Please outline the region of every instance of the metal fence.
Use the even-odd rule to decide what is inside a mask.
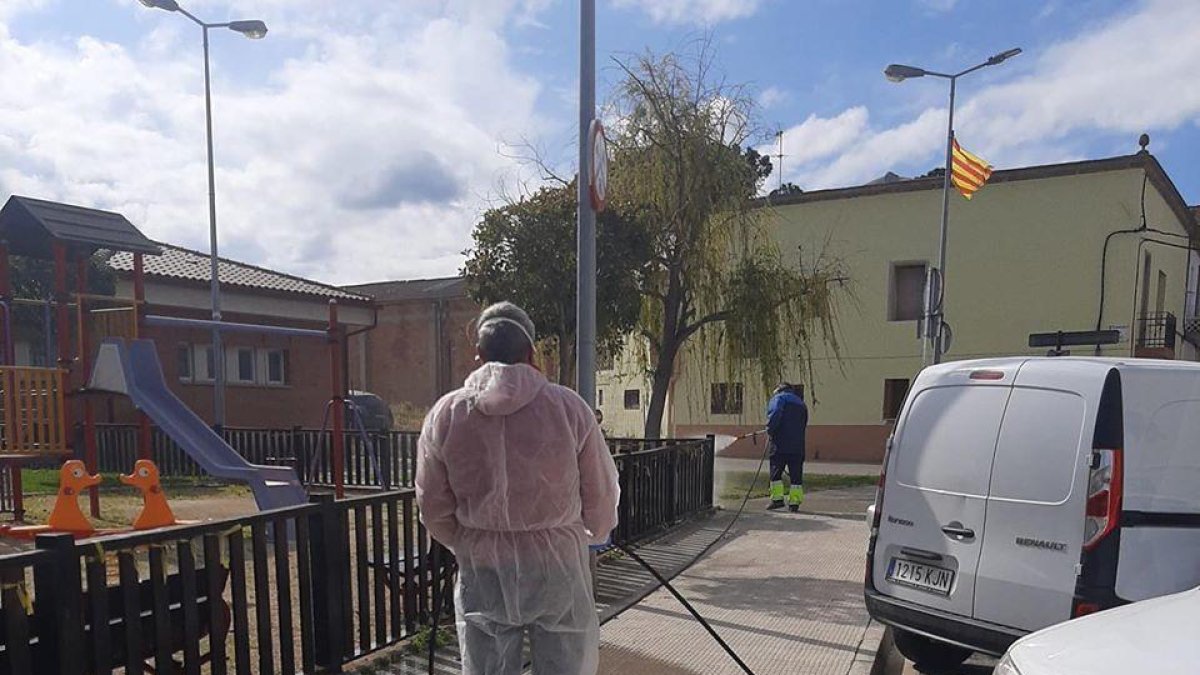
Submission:
[[[289,466],[295,469],[304,485],[327,486],[334,484],[330,458],[332,432],[297,427],[292,429],[225,428],[222,432],[223,439],[249,462],[262,465]],[[392,431],[371,434],[372,453],[358,433],[345,431],[345,465],[344,484],[348,487],[364,488],[383,487],[411,487],[415,476],[417,433]],[[138,457],[138,427],[134,425],[97,425],[98,469],[103,472],[128,472]],[[208,475],[176,442],[155,426],[151,431],[151,454],[163,477],[200,477]]]
[[[71,535],[41,535],[34,551],[0,558],[0,673],[181,672],[195,674],[314,672],[333,669],[410,637],[431,618],[435,585],[449,596],[454,561],[446,554],[435,566],[431,543],[417,516],[414,490],[406,489],[341,500],[315,494],[313,503],[243,517],[157,531],[116,535],[77,542]],[[615,543],[633,543],[652,537],[685,519],[711,510],[713,502],[714,443],[710,438],[673,441],[643,450],[614,453],[622,489]],[[279,464],[322,460],[319,432],[239,429],[225,432],[232,445],[253,462]],[[101,447],[102,469],[127,471],[136,455],[135,427],[104,427]],[[388,469],[399,480],[411,482],[415,457],[415,434],[384,434]],[[162,465],[178,475],[199,475],[199,469],[156,433],[155,452]],[[348,444],[347,473],[366,480],[372,473],[354,452]],[[328,473],[308,477],[328,479]]]
[[[436,569],[431,562],[430,543],[416,516],[412,489],[337,501],[324,494],[310,504],[194,526],[78,541],[68,534],[40,535],[35,551],[0,558],[0,673],[93,673],[289,673],[331,670],[409,637],[430,620],[434,586],[447,591],[454,561],[446,554]]]
[[[614,542],[629,544],[648,538],[669,528],[686,518],[710,511],[713,507],[715,441],[711,438],[673,441],[667,445],[639,451],[614,454],[620,476],[621,496],[617,529],[613,534]]]

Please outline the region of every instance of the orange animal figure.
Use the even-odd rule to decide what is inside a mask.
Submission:
[[[85,464],[79,460],[69,460],[63,464],[60,470],[60,484],[56,501],[48,520],[48,528],[53,531],[67,532],[78,535],[89,535],[95,532],[95,528],[79,508],[77,496],[85,490],[100,483],[102,478],[98,475],[89,475]]]
[[[151,460],[139,459],[135,464],[133,471],[130,475],[120,475],[121,483],[138,488],[142,493],[144,502],[142,510],[133,523],[134,530],[144,530],[170,526],[177,524],[175,517],[163,492],[157,467]]]

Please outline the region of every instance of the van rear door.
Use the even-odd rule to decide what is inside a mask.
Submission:
[[[1096,409],[1107,369],[1095,364],[1062,362],[1051,365],[1030,363],[1022,372],[1011,395],[1001,427],[992,474],[986,513],[987,526],[976,580],[974,618],[992,623],[1032,631],[1070,619],[1083,540],[1086,485]]]
[[[873,565],[875,590],[883,594],[967,617],[972,615],[976,573],[985,523],[985,508],[993,457],[1001,422],[1019,361],[1007,361],[1005,367],[984,371],[985,378],[972,379],[970,370],[928,369],[919,379],[897,425],[890,458]]]

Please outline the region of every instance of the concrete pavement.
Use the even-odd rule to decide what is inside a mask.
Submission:
[[[818,515],[765,512],[765,500],[755,500],[722,543],[676,579],[675,586],[759,675],[869,673],[882,630],[870,622],[861,598],[867,529],[861,520]],[[613,675],[709,675],[737,675],[742,672],[666,590],[659,590],[605,625],[602,631],[601,673]],[[863,513],[869,500],[860,489],[847,512]],[[815,492],[805,510],[835,495]]]

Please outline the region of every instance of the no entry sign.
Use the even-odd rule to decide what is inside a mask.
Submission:
[[[597,212],[603,212],[606,202],[608,162],[607,143],[603,126],[600,120],[596,119],[591,122],[589,133],[590,167],[589,176],[589,192],[593,209]]]

